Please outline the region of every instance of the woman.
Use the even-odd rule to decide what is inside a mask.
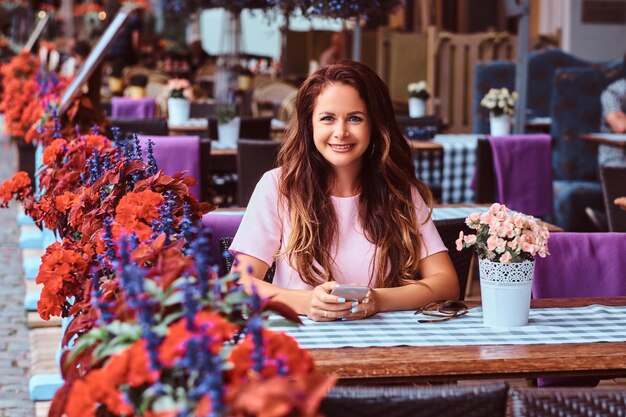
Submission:
[[[430,217],[432,196],[428,188],[415,177],[410,148],[396,124],[389,92],[384,83],[373,71],[363,64],[345,61],[320,68],[303,83],[297,95],[296,107],[278,157],[279,168],[266,173],[257,185],[230,250],[237,255],[238,263],[234,269],[242,273],[242,282],[248,287],[254,285],[261,294],[288,304],[297,312],[317,321],[362,319],[381,311],[414,309],[436,300],[457,298],[459,289],[454,267]],[[372,287],[365,299],[352,303],[330,293],[337,283],[355,283]],[[273,284],[261,281],[274,259],[277,266]]]

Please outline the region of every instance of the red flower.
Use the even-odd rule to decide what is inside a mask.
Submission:
[[[58,211],[62,212],[66,212],[73,204],[76,199],[77,199],[77,195],[69,191],[65,191],[64,193],[56,197],[55,203],[55,207]]]
[[[62,139],[56,139],[49,145],[45,149],[43,153],[43,164],[48,165],[56,161],[60,156],[64,155],[67,149],[67,140],[60,138]]]
[[[196,331],[192,332],[187,329],[187,323],[184,318],[169,327],[168,332],[160,347],[159,357],[162,364],[167,367],[173,366],[176,361],[184,356],[187,342],[193,337],[201,334],[205,334],[211,338],[211,345],[206,347],[216,354],[221,350],[223,343],[231,339],[237,327],[217,314],[205,311],[201,311],[196,314],[194,321]]]
[[[63,249],[61,243],[55,242],[46,249],[46,253],[42,257],[42,264],[36,279],[36,284],[43,284],[40,300],[38,302],[38,311],[40,315],[44,320],[48,320],[51,315],[60,316],[68,304],[67,297],[75,296],[82,291],[77,290],[82,287],[86,279],[85,277],[88,267],[87,263],[79,252],[69,249]]]
[[[278,368],[277,363],[279,358],[283,366],[287,367],[289,375],[293,377],[305,376],[315,371],[315,365],[313,359],[308,351],[300,348],[296,340],[287,334],[274,332],[263,328],[262,333],[264,354],[266,359],[264,367],[261,372],[262,377],[268,378],[278,375]],[[229,375],[231,382],[237,384],[243,382],[247,377],[249,372],[252,368],[252,356],[254,345],[251,334],[248,334],[242,343],[235,346],[230,353],[228,361],[235,366],[229,371]]]
[[[26,198],[32,195],[31,181],[27,173],[23,171],[19,171],[11,178],[0,185],[0,207],[7,207],[10,200],[15,196],[18,201],[22,201]]]
[[[116,214],[115,221],[129,233],[133,230],[142,242],[150,238],[152,231],[150,226],[151,222],[159,218],[159,214],[158,207],[163,203],[164,199],[162,195],[149,190],[138,192],[132,192],[125,195],[120,201],[116,209]]]

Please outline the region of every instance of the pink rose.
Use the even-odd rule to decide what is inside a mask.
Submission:
[[[510,252],[506,252],[502,254],[500,258],[500,262],[504,264],[508,264],[511,260],[512,258],[512,254],[511,256]]]

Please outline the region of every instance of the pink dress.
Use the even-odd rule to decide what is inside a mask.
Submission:
[[[311,289],[312,287],[302,281],[298,272],[291,267],[286,256],[275,258],[276,254],[282,249],[289,236],[291,229],[284,204],[280,204],[278,181],[280,174],[280,168],[266,172],[255,188],[239,228],[230,248],[232,253],[242,253],[255,257],[270,266],[276,259],[276,270],[273,283],[279,287],[293,289]],[[372,265],[376,247],[364,237],[363,230],[358,221],[358,196],[344,198],[331,196],[334,207],[338,217],[338,234],[337,243],[332,249],[333,258],[335,262],[332,271],[334,277],[338,283],[350,283],[373,286],[374,271]],[[428,214],[428,208],[418,192],[414,189],[413,196],[424,244],[421,250],[421,259],[446,249],[431,219],[422,225]]]

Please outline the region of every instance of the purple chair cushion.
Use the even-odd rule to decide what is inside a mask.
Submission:
[[[137,99],[118,97],[113,97],[111,101],[111,118],[115,119],[118,118],[151,118],[155,116],[155,111],[156,107],[155,98],[150,97]]]
[[[210,246],[210,254],[212,258],[212,263],[219,265],[220,271],[220,276],[226,272],[222,270],[221,256],[219,244],[219,238],[234,237],[237,231],[243,217],[244,211],[234,211],[212,212],[205,214],[202,218],[202,225],[210,228],[212,233],[212,238]]]
[[[152,140],[154,156],[157,162],[157,167],[166,174],[171,176],[184,171],[188,171],[188,175],[196,178],[197,184],[190,187],[190,192],[196,199],[200,199],[200,140],[199,136],[162,136],[140,135],[138,136],[142,149],[144,160],[145,162],[147,159],[148,139]]]
[[[498,200],[514,210],[539,217],[551,214],[553,210],[553,196],[551,162],[551,139],[549,135],[537,134],[533,135],[513,135],[501,137],[487,136],[493,152],[494,170],[497,184]]]
[[[532,292],[534,298],[577,297],[595,297],[626,296],[626,280],[623,279],[626,268],[626,233],[566,233],[553,233],[549,239],[548,244],[551,255],[545,258],[536,258]],[[537,382],[538,386],[596,386],[600,379],[591,378],[539,378]]]

